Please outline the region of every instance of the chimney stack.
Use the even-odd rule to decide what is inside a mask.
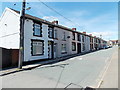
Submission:
[[[72,30],[76,31],[76,28],[72,28]]]
[[[57,21],[52,21],[52,23],[58,25],[58,21],[56,20]]]
[[[85,34],[86,34],[86,32],[82,32]]]
[[[92,34],[88,34],[91,36],[92,36]]]

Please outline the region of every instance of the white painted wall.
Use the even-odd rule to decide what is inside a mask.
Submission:
[[[25,36],[24,43],[24,54],[25,58],[24,56],[24,61],[29,61],[41,59],[47,59],[48,57],[48,39],[49,41],[48,36],[48,25],[44,24],[42,24],[42,37],[39,37],[33,36],[33,21],[32,20],[28,20],[28,18],[25,22],[25,27],[23,28],[25,28],[24,32],[25,30],[24,34],[25,34],[24,38]],[[32,56],[31,51],[31,39],[44,40],[44,55],[36,56]]]
[[[18,49],[19,47],[19,14],[15,13],[15,12],[8,8],[6,8],[2,15],[0,19],[0,47],[6,48],[8,49],[12,48],[10,49]]]

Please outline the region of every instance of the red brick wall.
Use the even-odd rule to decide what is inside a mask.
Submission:
[[[18,64],[19,56],[19,50],[15,49],[17,50],[12,50],[12,55],[11,53],[12,57],[12,64],[13,66]]]

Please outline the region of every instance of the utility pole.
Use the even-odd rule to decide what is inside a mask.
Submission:
[[[25,16],[25,12],[26,0],[23,0],[22,7],[22,9],[20,13],[20,40],[19,53],[19,57],[18,68],[21,69],[22,69],[22,65],[24,58],[24,28]]]

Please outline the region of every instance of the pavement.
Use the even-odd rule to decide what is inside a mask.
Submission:
[[[75,54],[77,55],[72,55],[64,57],[51,60],[43,61],[42,61],[32,64],[22,66],[22,69],[16,68],[18,67],[14,68],[7,68],[3,70],[0,71],[0,76],[2,76],[14,73],[26,70],[28,70],[39,67],[43,65],[50,64],[50,63],[54,63],[62,61],[72,57],[74,57],[80,54]],[[83,54],[85,54],[84,52]]]
[[[117,49],[117,47],[114,47],[112,48],[101,50],[83,55],[77,56],[78,57],[73,57],[64,61],[53,63],[51,63],[44,65],[31,69],[23,70],[22,72],[18,72],[2,76],[2,87],[5,88],[60,88],[66,88],[64,87],[70,88],[74,87],[74,88],[90,86],[95,87],[97,87],[101,85],[101,81],[103,81],[103,74],[106,70],[106,68],[109,64],[113,55],[113,54]],[[109,89],[109,86],[108,87]]]
[[[106,71],[103,75],[103,77],[101,81],[102,81],[99,87],[100,88],[109,88],[107,87],[112,88],[118,88],[118,51],[116,50],[113,54],[111,60],[110,64],[109,62],[107,69],[106,67]]]

